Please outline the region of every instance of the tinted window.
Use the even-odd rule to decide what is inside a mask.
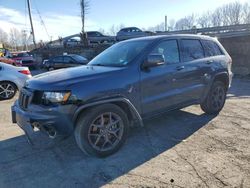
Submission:
[[[175,63],[180,62],[179,55],[178,45],[176,40],[169,40],[167,41],[162,42],[151,52],[153,53],[160,54],[164,55],[165,61],[167,63]]]
[[[72,63],[73,59],[71,57],[65,56],[64,57],[64,63]]]
[[[21,53],[17,54],[17,57],[29,57],[29,54],[27,53]]]
[[[58,63],[59,62],[63,62],[63,57],[61,56],[57,57],[56,56],[53,60],[53,62]]]
[[[79,55],[72,55],[72,58],[76,60],[77,61],[81,61],[79,62],[86,61],[87,61],[87,59]]]
[[[95,37],[96,35],[96,33],[94,32],[88,32],[87,35],[89,37]]]
[[[203,48],[199,40],[191,39],[186,39],[182,40],[182,45],[183,49],[182,50],[183,58],[184,62],[190,61],[198,59],[204,58],[204,53]]]
[[[215,42],[207,40],[203,40],[202,42],[205,50],[205,56],[208,57],[213,56],[222,55],[222,53],[219,47]]]

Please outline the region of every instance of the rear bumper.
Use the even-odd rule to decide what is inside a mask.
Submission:
[[[12,117],[12,122],[17,124],[21,129],[23,129],[26,134],[32,134],[33,131],[35,127],[46,134],[50,137],[51,137],[50,133],[55,133],[55,135],[68,135],[72,133],[74,129],[74,126],[71,120],[71,108],[68,106],[58,107],[46,109],[40,107],[40,108],[36,105],[31,106],[27,111],[22,109],[19,105],[17,100],[14,105],[11,107]]]
[[[234,74],[231,72],[230,71],[228,77],[229,75],[229,89],[231,87],[232,81]]]

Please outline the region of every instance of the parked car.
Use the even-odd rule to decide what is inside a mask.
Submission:
[[[99,43],[97,44],[104,43],[111,43],[115,42],[115,37],[103,35],[103,34],[97,31],[90,31],[85,33],[87,33],[87,38],[90,43]]]
[[[0,100],[5,100],[13,98],[18,90],[20,90],[23,86],[26,80],[32,77],[28,67],[17,67],[0,62]]]
[[[15,62],[15,64],[17,64],[21,66],[32,67],[36,67],[37,65],[37,63],[33,56],[28,52],[13,52],[12,55],[13,57],[12,58]]]
[[[116,39],[117,41],[121,41],[134,38],[149,36],[153,35],[153,33],[148,31],[143,31],[140,29],[136,27],[126,27],[128,28],[124,28],[120,30],[117,34]]]
[[[13,122],[25,129],[37,127],[53,138],[60,134],[70,134],[74,133],[77,144],[83,152],[100,157],[107,156],[117,151],[123,144],[127,137],[129,127],[137,123],[143,126],[143,121],[168,111],[185,107],[195,104],[200,104],[202,110],[208,114],[218,114],[224,106],[227,91],[230,85],[232,77],[231,67],[232,59],[223,47],[216,39],[204,36],[192,35],[170,35],[166,36],[148,37],[129,40],[115,44],[96,57],[86,66],[56,71],[39,75],[28,80],[20,95],[20,99],[12,106]]]
[[[51,71],[56,69],[65,68],[73,67],[78,66],[85,65],[89,62],[88,61],[86,58],[79,55],[74,54],[71,54],[67,55],[62,55],[53,57],[48,60],[44,60],[41,66],[41,68],[47,69],[47,70]]]
[[[68,39],[68,40],[64,42],[64,46],[71,47],[73,47],[79,45],[81,43],[80,38],[70,38],[72,39]]]

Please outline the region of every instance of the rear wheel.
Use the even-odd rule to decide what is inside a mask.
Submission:
[[[226,98],[226,93],[227,93],[225,84],[223,82],[219,81],[215,81],[213,84],[207,97],[203,103],[201,103],[201,108],[205,113],[210,114],[217,114],[221,111],[224,106]]]
[[[15,84],[11,82],[7,82],[8,81],[4,82],[0,82],[0,99],[2,100],[6,100],[10,99],[14,97],[17,91],[17,88]]]
[[[105,105],[98,106],[90,109],[79,118],[75,131],[75,138],[78,145],[82,151],[89,155],[92,155],[100,157],[105,157],[114,153],[119,150],[119,149],[124,143],[126,139],[128,132],[128,126],[129,124],[127,116],[121,108],[113,104],[103,104]]]
[[[53,67],[49,67],[48,70],[49,71],[53,71],[55,69]]]

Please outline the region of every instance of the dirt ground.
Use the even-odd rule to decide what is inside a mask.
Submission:
[[[117,153],[105,159],[99,159],[85,156],[77,147],[73,138],[56,141],[52,141],[37,133],[35,135],[36,145],[32,147],[28,144],[22,131],[15,125],[11,123],[10,107],[14,100],[8,101],[0,101],[0,188],[6,188],[16,187],[20,188],[69,187],[141,187],[233,187],[246,188],[250,187],[250,80],[235,79],[228,95],[228,99],[224,109],[217,117],[205,115],[197,105],[166,114],[146,122],[145,127],[131,129],[129,138],[123,148]]]

